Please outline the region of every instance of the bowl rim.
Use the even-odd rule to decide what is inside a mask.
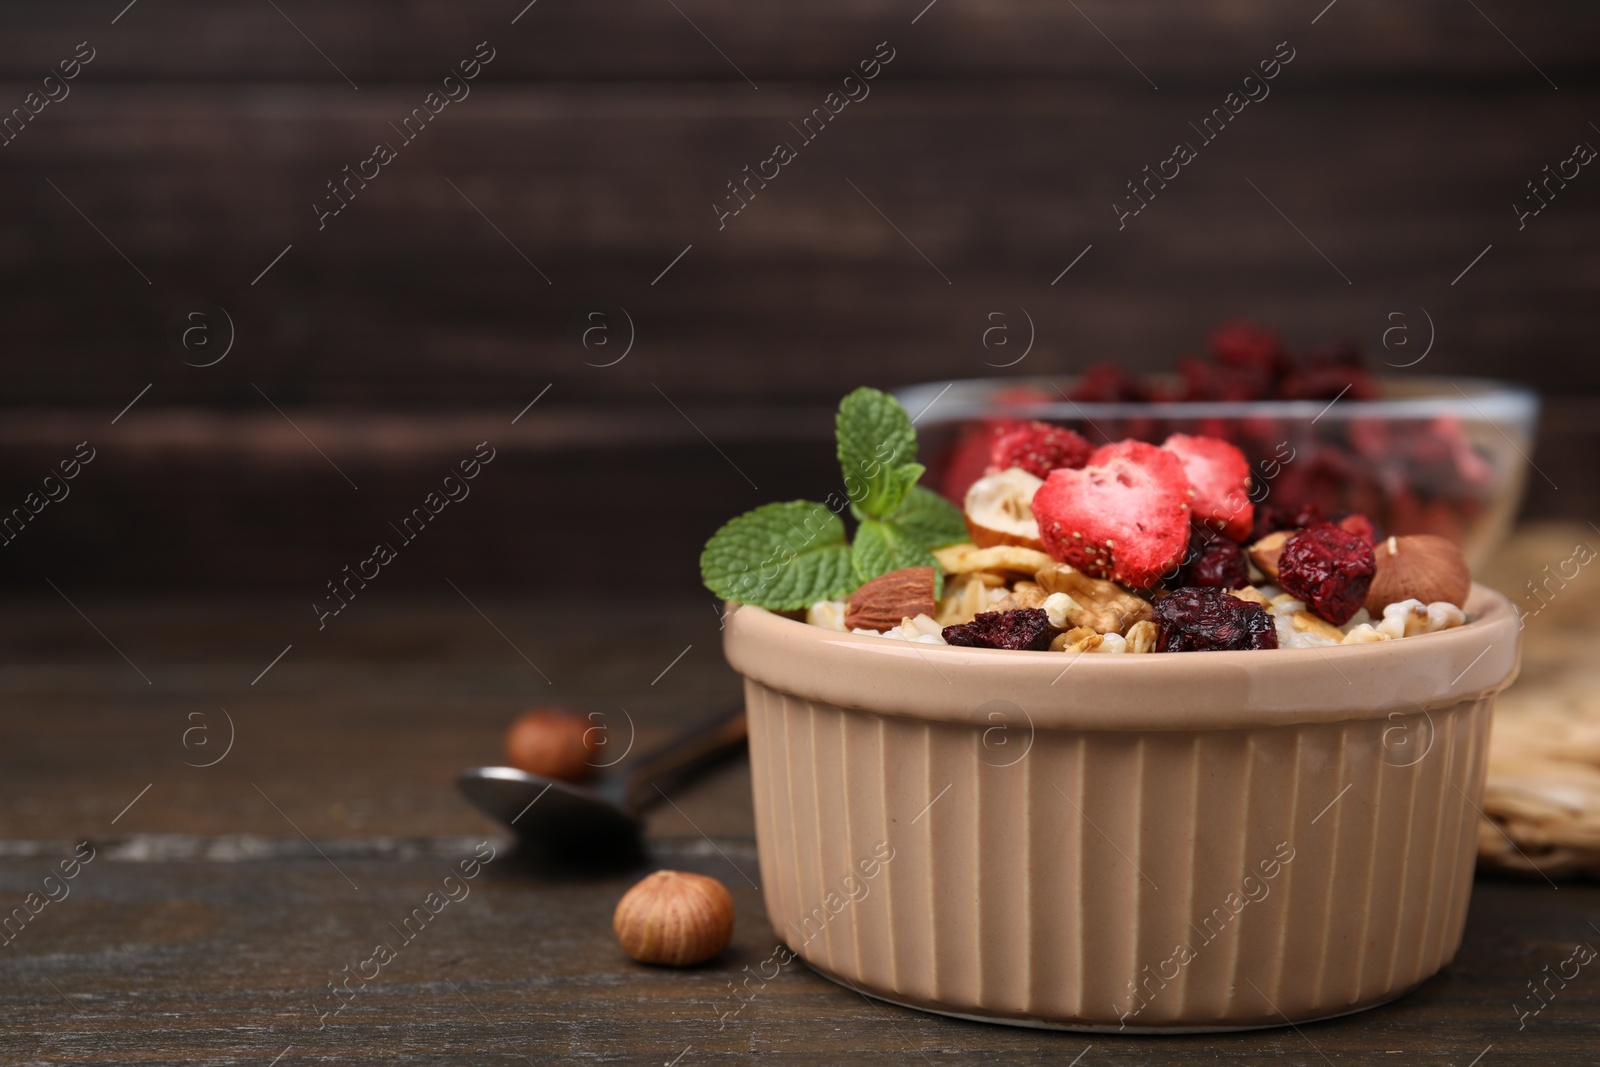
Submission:
[[[740,674],[777,692],[837,706],[943,722],[991,726],[1020,713],[1034,729],[1157,731],[1241,729],[1422,714],[1489,696],[1513,681],[1520,661],[1521,616],[1505,596],[1475,583],[1467,603],[1468,623],[1448,630],[1380,642],[1312,648],[1230,652],[1123,654],[1032,652],[935,646],[833,631],[747,605],[730,605],[724,632],[724,655]]]
[[[1379,383],[1420,387],[1437,386],[1438,395],[1386,397],[1373,400],[1276,400],[1242,401],[1079,402],[1066,398],[1034,403],[996,403],[988,397],[996,391],[1030,386],[1062,388],[1058,383],[1076,381],[1078,374],[958,379],[910,384],[893,391],[906,410],[934,424],[1007,416],[1076,421],[1128,418],[1163,418],[1176,421],[1217,418],[1350,419],[1415,419],[1447,417],[1530,428],[1540,412],[1538,392],[1515,383],[1478,377],[1449,379],[1457,395],[1445,391],[1443,379],[1430,375],[1384,375]],[[1147,374],[1146,378],[1161,379],[1162,374]]]

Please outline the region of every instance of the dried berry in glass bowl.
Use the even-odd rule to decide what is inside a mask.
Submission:
[[[1382,535],[1424,533],[1441,535],[1461,545],[1470,563],[1479,566],[1508,530],[1522,492],[1538,411],[1538,400],[1530,391],[1493,381],[1376,373],[1357,347],[1347,342],[1292,351],[1277,335],[1247,323],[1228,323],[1211,335],[1203,357],[1182,360],[1176,374],[1138,375],[1112,364],[1094,366],[1075,377],[946,380],[901,389],[896,396],[919,417],[927,482],[956,502],[989,465],[993,441],[1034,420],[1074,431],[1096,446],[1130,437],[1158,444],[1176,432],[1224,439],[1242,449],[1251,468],[1258,519],[1282,515],[1285,528],[1305,527],[1306,508],[1335,523],[1352,511],[1367,516]]]

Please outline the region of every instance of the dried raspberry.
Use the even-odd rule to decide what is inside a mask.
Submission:
[[[1182,588],[1156,602],[1153,613],[1159,631],[1155,649],[1159,652],[1211,651],[1277,649],[1278,645],[1277,633],[1273,619],[1256,603],[1239,599],[1219,589],[1207,588]]]
[[[1270,376],[1252,368],[1221,365],[1186,357],[1179,363],[1179,371],[1183,384],[1181,400],[1191,402],[1243,402],[1268,398],[1273,389],[1273,381]]]
[[[1383,538],[1373,521],[1365,514],[1358,512],[1350,512],[1339,516],[1333,520],[1341,529],[1361,537],[1370,545],[1377,545]]]
[[[1151,392],[1148,386],[1137,377],[1129,374],[1116,364],[1108,363],[1088,367],[1070,393],[1070,398],[1074,401],[1088,403],[1144,402],[1151,399]]]
[[[1279,582],[1286,591],[1305,601],[1313,613],[1336,626],[1345,624],[1362,608],[1375,570],[1375,560],[1370,544],[1361,536],[1326,522],[1305,528],[1287,541],[1279,560]]]
[[[1208,346],[1213,357],[1219,364],[1251,369],[1274,378],[1286,368],[1286,354],[1281,337],[1245,320],[1235,320],[1223,324],[1214,331],[1209,339]]]
[[[1329,363],[1303,367],[1284,380],[1282,392],[1285,398],[1300,400],[1330,400],[1341,399],[1349,401],[1371,400],[1379,397],[1380,391],[1376,379],[1363,367]]]
[[[1044,651],[1048,649],[1054,632],[1049,623],[1047,613],[1041,608],[1028,608],[1004,612],[979,613],[972,622],[945,627],[942,632],[943,639],[950,645],[983,648]]]
[[[1248,566],[1244,552],[1238,544],[1212,529],[1196,524],[1192,530],[1189,547],[1179,578],[1181,586],[1215,588],[1225,590],[1235,589],[1249,584]]]
[[[1095,448],[1087,440],[1072,430],[1035,421],[1025,424],[996,438],[992,444],[986,473],[992,474],[1014,467],[1019,467],[1039,478],[1047,478],[1051,470],[1059,468],[1082,468]]]
[[[1358,344],[1348,340],[1318,346],[1308,353],[1304,361],[1283,379],[1281,394],[1285,399],[1319,399],[1330,400],[1341,397],[1348,401],[1376,399],[1381,393],[1377,383],[1365,366],[1365,358]]]

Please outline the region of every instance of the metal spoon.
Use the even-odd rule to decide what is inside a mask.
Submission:
[[[603,771],[589,782],[581,785],[532,774],[510,767],[481,767],[464,770],[457,778],[458,787],[473,805],[511,829],[524,844],[600,847],[636,841],[643,827],[642,814],[647,807],[662,800],[668,789],[682,784],[744,743],[747,736],[746,715],[741,707],[674,738],[658,748]]]

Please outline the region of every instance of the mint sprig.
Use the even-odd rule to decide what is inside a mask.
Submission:
[[[819,600],[841,597],[856,588],[851,552],[842,520],[823,504],[800,500],[761,506],[724,524],[709,540],[700,558],[703,581],[710,590],[723,599],[783,610],[802,609]]]
[[[826,504],[803,500],[765,505],[729,521],[712,536],[701,556],[702,580],[720,598],[777,610],[796,610],[821,600],[843,598],[865,582],[893,570],[913,566],[934,566],[937,594],[942,588],[942,576],[931,550],[967,539],[962,512],[941,496],[917,484],[925,468],[915,461],[916,432],[903,408],[891,397],[875,389],[859,388],[843,399],[836,420],[837,451],[845,484],[844,500],[831,493]],[[853,543],[848,541],[840,515],[846,503],[859,524]]]
[[[848,495],[858,515],[873,518],[884,517],[896,509],[924,470],[916,462],[916,432],[902,407],[891,396],[870,388],[859,388],[842,399],[836,419],[837,452]]]
[[[922,486],[913,486],[902,504],[889,518],[890,522],[903,531],[910,539],[918,541],[930,548],[936,548],[968,540],[969,534],[962,512],[941,495]]]

